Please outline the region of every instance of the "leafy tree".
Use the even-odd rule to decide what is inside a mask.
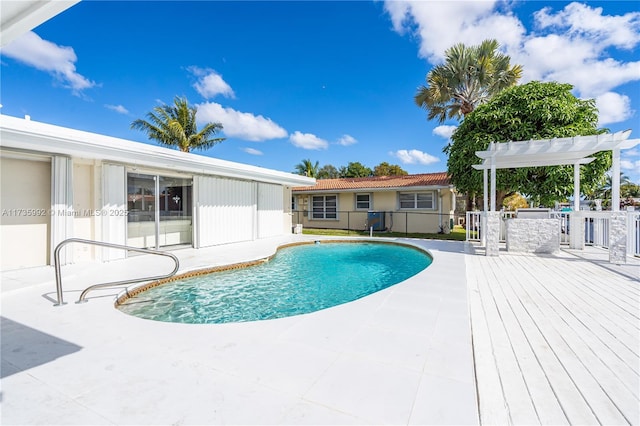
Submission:
[[[138,119],[131,123],[131,128],[145,132],[149,138],[156,141],[160,144],[177,148],[184,152],[188,152],[192,149],[206,149],[225,140],[225,138],[212,138],[215,134],[223,129],[222,123],[207,123],[199,132],[197,128],[196,119],[197,107],[190,107],[186,98],[175,97],[173,105],[164,105],[156,107],[146,115],[147,120]]]
[[[607,132],[597,128],[597,111],[594,100],[580,100],[571,93],[572,85],[552,82],[542,83],[534,81],[524,85],[516,86],[505,90],[488,102],[480,106],[467,116],[451,137],[452,142],[443,150],[450,155],[447,164],[451,181],[460,192],[483,192],[482,172],[470,167],[481,162],[474,152],[488,149],[490,141],[501,142],[592,135]],[[536,167],[497,170],[497,189],[503,193],[519,192],[533,197],[548,205],[571,196],[573,189],[573,166]],[[611,152],[600,152],[593,155],[594,161],[581,167],[581,185],[588,191],[601,182],[604,174],[611,166]]]
[[[640,197],[640,185],[639,185],[629,182],[630,183],[621,184],[620,190],[621,194],[621,199],[622,197],[627,198],[636,198]]]
[[[400,176],[407,175],[409,174],[398,165],[391,165],[387,162],[383,162],[373,168],[373,176]]]
[[[502,205],[506,208],[506,210],[514,211],[521,208],[525,208],[529,207],[526,199],[522,195],[515,193],[504,198]]]
[[[349,162],[347,166],[340,167],[339,172],[339,176],[342,178],[365,177],[372,176],[373,173],[371,169],[363,165],[359,162]]]
[[[330,165],[326,165],[321,168],[320,168],[316,177],[319,179],[334,179],[339,177],[339,172],[334,166]]]
[[[300,163],[295,166],[295,170],[297,174],[309,177],[313,177],[313,178],[317,177],[318,172],[319,168],[319,162],[312,163],[310,159],[305,159]]]
[[[511,66],[509,56],[498,52],[500,46],[496,40],[484,40],[480,45],[469,46],[459,43],[446,50],[444,63],[436,66],[426,76],[427,85],[422,85],[414,97],[415,103],[428,111],[427,120],[437,119],[442,124],[446,119],[459,118],[466,115],[474,110],[476,106],[487,101],[502,90],[515,84],[522,75],[522,67],[518,65]]]

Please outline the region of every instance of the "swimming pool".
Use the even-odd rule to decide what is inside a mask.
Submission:
[[[422,250],[406,245],[373,242],[344,243],[324,242],[281,248],[273,258],[256,266],[219,272],[173,281],[150,288],[118,304],[117,308],[128,314],[147,319],[170,322],[207,324],[252,321],[278,318],[312,312],[352,301],[381,290],[405,280],[431,265],[432,258]]]

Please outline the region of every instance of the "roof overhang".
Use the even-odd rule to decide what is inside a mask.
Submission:
[[[364,188],[352,188],[330,189],[294,189],[295,194],[299,194],[336,193],[361,193],[376,192],[399,191],[423,191],[443,189],[451,189],[452,185],[447,184],[445,185],[440,185],[402,186],[386,187]]]
[[[74,158],[90,159],[123,164],[131,166],[175,171],[185,173],[218,176],[278,184],[288,186],[313,186],[317,180],[305,176],[222,160],[191,153],[186,153],[171,149],[48,124],[7,116],[0,114],[0,148],[23,151],[40,154],[68,156]]]
[[[496,169],[509,168],[565,165],[586,164],[595,159],[588,157],[601,151],[632,148],[640,143],[640,139],[628,139],[631,130],[607,134],[525,141],[497,143],[492,142],[486,151],[476,151],[476,155],[482,159],[482,164],[473,165],[474,169],[480,170],[495,167]]]
[[[23,34],[31,30],[79,2],[81,0],[2,0],[0,3],[0,46],[5,46],[13,40]]]

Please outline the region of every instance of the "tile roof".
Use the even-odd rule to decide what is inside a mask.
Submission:
[[[419,174],[400,176],[384,176],[357,178],[323,179],[318,179],[315,186],[299,187],[291,188],[295,192],[306,192],[336,190],[367,189],[390,188],[421,187],[430,186],[450,186],[450,181],[446,172],[436,172],[438,173]]]

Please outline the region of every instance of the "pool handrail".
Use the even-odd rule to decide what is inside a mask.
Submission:
[[[53,306],[59,306],[64,305],[62,287],[62,279],[60,259],[60,252],[63,247],[70,243],[80,243],[124,250],[169,257],[174,260],[175,266],[173,270],[168,274],[139,278],[101,283],[92,285],[83,290],[77,302],[75,303],[82,303],[87,301],[86,298],[87,293],[95,289],[100,288],[149,281],[159,280],[169,278],[175,275],[179,269],[180,265],[178,259],[174,254],[157,250],[141,248],[118,244],[78,238],[68,238],[58,244],[54,250],[54,263],[56,283],[57,301]]]

